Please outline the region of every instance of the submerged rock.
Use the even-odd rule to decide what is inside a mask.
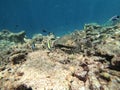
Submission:
[[[33,36],[32,39],[34,43],[41,43],[43,39],[43,38],[42,34],[37,34]]]
[[[116,55],[112,58],[111,62],[112,68],[114,68],[118,70],[120,70],[120,56],[118,55]]]
[[[101,74],[100,72],[100,76],[104,79],[108,81],[110,81],[110,74],[106,72],[102,72]]]
[[[13,33],[8,30],[4,29],[3,29],[1,33],[0,31],[0,40],[3,40],[17,43],[24,43],[24,39],[26,34],[25,35],[25,31],[22,31],[18,33]]]
[[[8,38],[11,42],[20,43],[24,43],[25,42],[24,39],[26,34],[25,31],[22,31],[18,33],[13,33],[9,34]]]

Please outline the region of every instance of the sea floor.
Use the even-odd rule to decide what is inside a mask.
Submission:
[[[41,34],[34,35],[32,39],[30,39],[25,37],[25,32],[23,31],[16,33],[11,32],[8,30],[4,30],[0,32],[0,51],[1,49],[0,56],[0,90],[120,90],[120,24],[118,23],[117,25],[104,27],[97,24],[87,24],[84,26],[84,30],[77,30],[71,34],[65,35],[62,37],[56,37],[55,35],[51,33],[50,35],[44,36]]]

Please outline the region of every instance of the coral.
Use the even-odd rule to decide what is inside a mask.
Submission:
[[[27,39],[24,37],[25,33],[24,32],[18,33],[13,33],[7,30],[3,30],[0,34],[0,40],[3,42],[0,42],[0,51],[1,49],[0,56],[0,89],[3,90],[39,90],[75,90],[120,90],[120,41],[120,24],[116,24],[115,26],[103,26],[93,23],[91,24],[85,24],[84,29],[85,30],[77,30],[74,32],[68,35],[58,38],[56,38],[54,34],[50,34],[46,36],[44,36],[40,34],[36,35],[31,39]],[[18,40],[23,40],[22,42]],[[26,39],[21,38],[23,37]]]
[[[22,31],[18,33],[12,33],[8,35],[8,39],[12,42],[19,43],[24,43],[24,39],[26,34],[24,33],[26,32]]]
[[[3,40],[17,43],[24,43],[24,39],[26,34],[24,33],[26,32],[22,31],[18,33],[13,33],[8,30],[4,29],[3,29],[1,33],[0,31],[0,40]]]

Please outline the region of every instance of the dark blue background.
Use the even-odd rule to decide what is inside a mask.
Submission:
[[[82,29],[82,28],[85,23],[89,23],[93,22],[100,23],[100,24],[105,22],[111,17],[117,14],[119,15],[120,13],[120,0],[0,0],[0,30],[3,30],[1,29],[6,28],[12,31],[17,32],[23,30],[25,30],[26,31],[28,36],[32,36],[32,34],[39,33],[43,33],[41,29],[45,29],[49,31],[49,32],[53,32],[57,35],[62,35],[66,33],[71,32],[75,29]]]

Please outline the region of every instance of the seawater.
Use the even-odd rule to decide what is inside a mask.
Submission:
[[[46,33],[42,31],[45,30],[48,32],[52,32],[56,35],[61,36],[68,33],[72,32],[76,29],[82,29],[85,23],[95,23],[102,24],[106,22],[109,18],[115,15],[120,15],[120,0],[0,0],[0,30],[5,29],[3,28],[8,29],[13,32],[18,32],[22,30],[25,30],[28,36],[30,37],[34,34],[40,33],[42,34],[46,34]]]

